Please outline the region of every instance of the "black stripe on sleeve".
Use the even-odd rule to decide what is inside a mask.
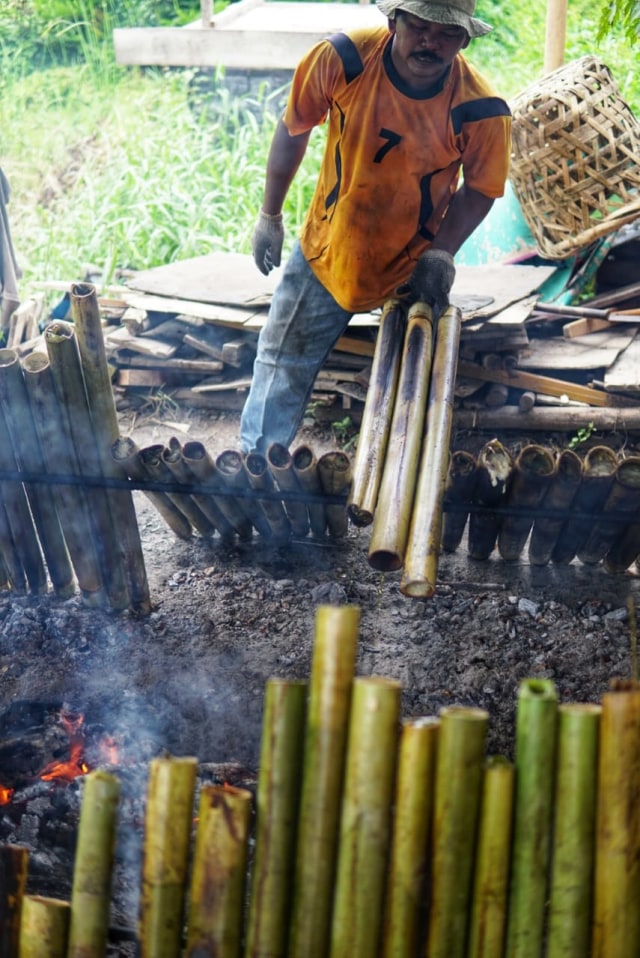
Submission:
[[[511,116],[511,112],[507,103],[499,97],[489,97],[468,101],[460,104],[452,110],[452,122],[455,134],[459,134],[464,124],[501,116]]]
[[[347,84],[351,82],[361,74],[364,68],[363,62],[353,41],[346,34],[338,33],[326,39],[333,46],[342,62]]]

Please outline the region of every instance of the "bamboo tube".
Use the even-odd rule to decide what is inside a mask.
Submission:
[[[15,845],[0,845],[0,958],[17,958],[18,954],[22,908],[26,888],[29,854],[26,848]]]
[[[7,514],[3,503],[0,500],[0,552],[3,562],[3,568],[6,573],[7,583],[11,591],[17,595],[26,595],[28,590],[24,570],[13,539]]]
[[[461,311],[456,307],[450,306],[438,321],[427,412],[426,433],[421,456],[400,589],[403,595],[420,598],[430,597],[435,593],[442,534],[442,511],[448,466],[457,362],[461,324]]]
[[[288,958],[326,958],[329,943],[344,767],[352,683],[354,673],[360,615],[356,606],[319,606],[316,612],[315,633],[304,749],[302,783],[294,875]]]
[[[558,711],[558,748],[556,764],[556,786],[554,802],[554,819],[546,958],[581,958],[589,954],[592,914],[599,728],[601,706],[588,704],[560,704]]]
[[[603,561],[603,567],[609,574],[620,574],[626,571],[629,567],[640,554],[640,523],[631,522],[618,536],[606,554]]]
[[[303,752],[307,686],[306,682],[271,678],[267,681],[256,802],[255,854],[252,868],[245,958],[283,958],[286,954],[287,933],[291,895]]]
[[[194,504],[223,539],[229,540],[233,538],[235,530],[217,504],[211,497],[194,492],[190,494]],[[167,466],[175,481],[188,486],[194,484],[194,477],[183,458],[182,445],[177,437],[170,437],[162,453],[162,460]]]
[[[610,512],[633,514],[637,515],[640,510],[640,456],[631,456],[618,462],[613,483],[609,489],[607,497],[602,507],[602,520],[594,523],[585,542],[577,552],[579,560],[586,564],[596,564],[604,557],[625,527],[607,517]]]
[[[67,427],[66,416],[58,403],[48,357],[42,353],[34,352],[24,358],[22,364],[30,405],[47,472],[51,474],[78,476],[78,468]],[[78,584],[84,599],[90,605],[107,605],[89,510],[89,503],[84,487],[55,483],[52,489],[58,513]]]
[[[192,529],[189,521],[173,502],[166,493],[153,490],[143,489],[144,493],[178,538],[187,540],[191,537]],[[140,482],[149,481],[151,477],[146,469],[137,444],[129,437],[119,437],[112,446],[112,455],[122,466],[127,476]]]
[[[235,498],[225,484],[223,478],[216,469],[214,461],[201,442],[195,441],[190,441],[184,444],[182,451],[183,460],[194,477],[200,482],[205,483],[220,491],[220,495],[212,494],[213,500],[241,540],[250,540],[253,532],[252,525]]]
[[[349,517],[355,526],[366,526],[373,521],[386,453],[387,444],[400,369],[404,329],[406,320],[405,311],[400,300],[390,299],[384,305],[377,336],[369,383],[361,420],[360,431],[353,466],[353,480],[347,508]]]
[[[489,509],[503,504],[513,463],[510,454],[497,439],[492,439],[484,445],[477,457],[477,475],[473,504]],[[501,522],[500,516],[493,512],[472,512],[469,518],[468,543],[469,556],[473,559],[483,561],[489,557],[495,546],[497,540]]]
[[[571,507],[581,482],[582,470],[582,462],[577,454],[569,449],[563,449],[557,459],[555,471],[542,503],[545,509],[567,510]],[[548,564],[564,523],[564,518],[536,517],[529,542],[528,555],[531,564],[542,566]]]
[[[492,958],[503,955],[506,929],[514,788],[514,765],[502,756],[495,756],[487,760],[484,771],[481,806],[470,918],[469,943],[467,958]]]
[[[431,836],[436,759],[440,720],[434,716],[404,720],[401,732],[395,793],[395,811],[387,879],[381,958],[415,958],[419,951],[420,932],[426,917],[425,900],[429,850]]]
[[[640,687],[635,683],[620,683],[601,698],[600,743],[597,779],[596,839],[592,958],[629,958],[640,954],[640,807],[637,800],[640,790]]]
[[[506,954],[507,958],[539,958],[542,947],[549,861],[556,743],[557,697],[552,681],[531,679],[521,682],[518,693],[516,724],[516,790],[514,810],[514,826]]]
[[[415,303],[409,311],[392,414],[370,541],[368,559],[370,566],[380,571],[396,571],[402,567],[405,552],[417,478],[419,459],[423,437],[431,371],[433,328],[432,309],[424,303]]]
[[[180,953],[183,927],[183,913],[192,820],[197,760],[191,757],[155,758],[150,764],[145,823],[144,851],[138,935],[139,943],[139,958],[173,958]]]
[[[323,454],[318,461],[318,474],[323,492],[328,496],[348,496],[352,478],[352,471],[350,459],[344,452],[336,451]],[[326,510],[327,529],[331,537],[338,538],[345,536],[348,530],[348,515],[345,505],[327,503]]]
[[[302,489],[312,497],[322,497],[322,488],[317,471],[317,460],[311,449],[306,446],[301,446],[292,453],[293,469]],[[317,538],[324,538],[327,523],[325,503],[315,501],[307,504],[312,535]]]
[[[293,458],[287,447],[280,443],[273,443],[267,450],[266,458],[270,472],[282,492],[300,494],[302,490],[293,466]],[[303,501],[289,500],[285,499],[284,504],[285,510],[291,526],[291,531],[294,536],[301,538],[306,537],[309,531],[309,517],[307,507]]]
[[[472,503],[476,480],[476,464],[474,456],[470,453],[462,450],[456,450],[451,455],[449,462],[447,481],[445,486],[442,540],[442,550],[449,553],[455,552],[460,544],[467,523],[468,513],[463,507]],[[455,507],[448,510],[447,506]]]
[[[169,492],[171,484],[177,482],[164,459],[163,455],[166,447],[162,444],[152,444],[140,449],[140,458],[145,471],[151,479],[160,482],[166,483],[168,488],[167,495],[172,502],[188,520],[189,524],[205,538],[212,537],[215,533],[215,527],[204,514],[188,492]]]
[[[573,509],[578,512],[593,513],[599,512],[613,482],[617,464],[616,453],[607,446],[595,446],[586,453],[583,462],[581,482],[573,502]],[[593,524],[593,519],[568,519],[563,527],[552,553],[552,561],[561,564],[569,563],[585,543]]]
[[[191,883],[187,935],[186,958],[239,958],[241,951],[245,881],[247,864],[252,796],[249,791],[229,786],[203,786],[200,794],[198,822]]]
[[[260,498],[259,502],[263,512],[268,521],[271,532],[271,538],[278,542],[286,542],[291,533],[291,526],[281,501],[269,498]],[[244,463],[250,487],[259,492],[275,493],[276,489],[273,479],[268,469],[267,459],[263,455],[256,453],[251,453],[245,457]]]
[[[550,451],[537,444],[531,444],[524,447],[517,457],[513,467],[505,504],[511,508],[534,509],[540,505],[553,478],[555,467],[555,462]],[[518,561],[534,522],[533,517],[508,515],[503,518],[499,531],[497,542],[500,556],[506,561]]]
[[[88,955],[101,955],[106,953],[110,908],[111,883],[115,849],[116,823],[120,792],[120,783],[115,776],[97,769],[84,777],[82,802],[74,867],[69,935],[68,958],[84,958]]]
[[[107,360],[100,312],[96,288],[88,283],[75,283],[70,288],[70,303],[91,417],[94,425],[102,471],[105,476],[118,479],[126,478],[124,472],[111,455],[111,448],[120,433],[109,367]],[[146,613],[151,609],[149,588],[133,497],[127,489],[111,489],[109,493],[110,508],[117,527],[117,538],[121,546],[122,560],[131,604],[137,612]]]
[[[25,895],[23,900],[19,950],[19,958],[67,958],[68,937],[70,918],[70,904],[65,901],[39,896]]]
[[[244,464],[243,456],[240,452],[228,449],[219,454],[215,461],[216,468],[230,488],[236,490],[240,493],[247,493],[250,489],[249,479]],[[257,531],[268,541],[271,537],[271,528],[259,501],[252,496],[240,495],[238,501],[241,507]]]

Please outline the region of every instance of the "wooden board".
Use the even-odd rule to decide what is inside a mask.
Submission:
[[[242,254],[214,252],[206,255],[179,261],[136,273],[127,283],[130,289],[172,298],[214,304],[257,307],[269,302],[279,278],[280,270],[274,270],[266,277],[257,268],[251,256]]]
[[[610,367],[634,339],[635,330],[631,329],[626,332],[610,331],[596,333],[568,340],[558,337],[552,337],[548,339],[531,339],[529,345],[519,352],[518,368],[523,369],[568,370],[591,370]]]
[[[465,321],[482,317],[489,318],[501,312],[511,305],[532,295],[556,271],[555,267],[502,264],[488,264],[480,266],[471,266],[459,265],[456,270],[456,276],[451,292],[450,301],[456,306],[459,302]],[[465,309],[464,297],[473,296],[491,297],[491,302],[476,309]]]
[[[604,380],[605,388],[623,390],[636,394],[640,394],[640,339],[635,339],[605,373]]]

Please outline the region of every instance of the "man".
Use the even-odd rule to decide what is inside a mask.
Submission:
[[[265,275],[280,264],[284,233],[281,211],[289,188],[305,152],[312,127],[327,121],[327,143],[317,187],[301,231],[273,297],[268,319],[260,335],[251,388],[241,419],[241,449],[264,453],[273,441],[289,446],[300,425],[317,373],[354,313],[376,308],[397,291],[432,304],[437,317],[446,306],[455,275],[454,256],[504,190],[509,160],[511,119],[508,105],[494,94],[487,81],[460,55],[472,39],[491,31],[491,26],[473,17],[476,0],[377,0],[377,7],[388,17],[388,25],[338,34],[314,46],[296,68],[287,108],[276,130],[268,158],[264,199],[253,237],[254,262]]]

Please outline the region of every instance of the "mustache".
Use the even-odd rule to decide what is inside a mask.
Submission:
[[[426,50],[416,50],[411,53],[410,56],[422,59],[426,59],[431,62],[439,64],[443,62],[441,58],[436,54],[430,51]]]

